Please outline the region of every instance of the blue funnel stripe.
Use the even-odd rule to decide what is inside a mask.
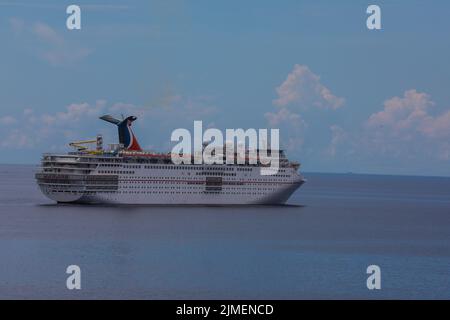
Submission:
[[[132,134],[130,131],[130,126],[128,123],[128,119],[125,119],[119,124],[118,125],[120,141],[124,146],[126,148],[132,147],[131,146],[133,141],[132,140]]]

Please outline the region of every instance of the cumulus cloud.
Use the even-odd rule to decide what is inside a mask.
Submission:
[[[367,127],[374,129],[383,128],[387,128],[391,130],[395,133],[400,133],[406,130],[415,130],[419,131],[424,119],[429,116],[427,115],[428,109],[435,104],[430,99],[429,95],[423,93],[419,93],[415,90],[409,90],[405,92],[403,97],[394,97],[385,101],[383,110],[373,114],[369,118],[367,122]]]
[[[91,105],[87,103],[74,103],[67,106],[65,112],[57,112],[55,118],[59,121],[78,121],[83,118],[90,117],[95,117],[99,116],[104,109],[106,105],[106,100],[97,100],[95,104]]]
[[[217,111],[208,97],[202,97],[192,98],[175,95],[170,104],[162,106],[142,106],[121,102],[109,104],[104,100],[98,100],[94,103],[83,102],[69,104],[63,110],[50,113],[44,113],[28,108],[15,117],[8,115],[0,117],[0,133],[6,138],[0,147],[7,148],[32,148],[43,144],[61,146],[61,151],[71,139],[83,139],[91,137],[99,132],[91,128],[97,128],[102,133],[109,135],[108,138],[116,140],[116,130],[111,130],[110,126],[100,126],[98,117],[104,114],[110,114],[119,118],[123,115],[135,115],[141,120],[135,124],[144,130],[153,132],[151,141],[157,145],[164,146],[170,146],[170,131],[178,127],[192,124],[192,120],[203,120],[207,123],[212,115]]]
[[[435,104],[428,94],[418,92],[414,89],[405,92],[403,97],[394,97],[385,101],[383,110],[371,115],[367,121],[366,127],[374,131],[381,131],[389,135],[400,137],[410,137],[414,134],[417,134],[432,138],[450,138],[450,110],[440,115],[432,115],[432,109]]]
[[[265,117],[268,122],[270,127],[275,128],[281,128],[281,134],[284,136],[283,145],[288,151],[299,149],[303,145],[304,141],[304,135],[305,131],[308,126],[302,117],[298,114],[292,112],[286,108],[282,108],[275,112],[269,112],[265,113]]]
[[[70,124],[76,123],[82,120],[86,120],[91,118],[100,116],[102,111],[106,104],[106,100],[98,100],[95,104],[83,103],[73,103],[65,107],[65,111],[60,111],[53,113],[44,113],[40,114],[36,113],[33,109],[29,108],[23,110],[23,120],[29,123],[41,123],[47,126],[59,126],[64,127]]]
[[[63,37],[59,35],[56,31],[46,24],[40,22],[36,22],[38,23],[35,23],[31,30],[34,35],[39,39],[46,42],[55,44],[56,45],[61,45],[65,42],[64,41]]]
[[[19,149],[32,147],[34,143],[34,139],[29,135],[23,132],[22,130],[18,129],[12,129],[6,137],[6,139],[2,139],[0,142],[0,146],[3,148],[12,148]]]
[[[388,157],[411,159],[425,158],[441,160],[449,160],[450,136],[450,111],[446,111],[440,114],[435,112],[435,104],[431,99],[430,95],[413,89],[404,92],[403,96],[397,97],[393,97],[385,101],[382,110],[371,115],[364,124],[364,130],[362,136],[361,147],[367,150],[370,145],[370,149]]]
[[[265,113],[265,117],[269,123],[270,126],[273,127],[280,126],[280,124],[285,123],[289,123],[293,125],[301,126],[305,124],[304,120],[303,120],[299,114],[294,113],[289,110],[285,108],[281,108],[281,109],[274,113],[270,112]]]
[[[335,96],[330,90],[321,83],[320,77],[311,71],[308,66],[296,64],[285,80],[276,90],[278,97],[273,102],[276,106],[281,107],[291,106],[292,107],[298,107],[301,109],[306,109],[311,107],[315,107],[323,109],[336,109],[342,107],[345,101],[343,98]]]
[[[450,139],[450,110],[440,115],[435,117],[429,116],[424,121],[424,123],[421,129],[424,134],[430,137],[442,138],[446,138]]]
[[[271,127],[280,128],[280,132],[285,148],[291,151],[299,151],[305,141],[305,136],[310,127],[307,119],[319,109],[332,111],[344,106],[344,99],[336,96],[326,87],[321,83],[320,78],[310,70],[308,66],[296,64],[283,83],[275,89],[277,94],[277,99],[273,100],[273,104],[277,109],[273,112],[268,112],[264,114],[266,120]]]
[[[5,125],[11,125],[16,123],[17,122],[15,118],[11,116],[7,115],[9,116],[6,116],[0,117],[0,124]]]
[[[347,138],[347,134],[345,130],[341,127],[335,124],[335,125],[330,126],[331,135],[331,139],[330,144],[327,149],[328,154],[333,157],[335,157],[338,149],[339,145],[345,143]]]
[[[318,131],[308,132],[308,137],[312,134],[314,145],[311,153],[316,156],[323,154],[322,161],[327,165],[333,165],[343,171],[383,173],[398,174],[426,174],[449,175],[448,162],[450,158],[450,109],[444,110],[434,102],[429,94],[417,90],[411,89],[380,102],[379,110],[368,114],[359,121],[353,121],[347,125],[338,122],[328,127],[329,136],[326,141],[328,145],[321,145],[322,140],[317,137]],[[311,145],[307,139],[301,153],[302,157],[308,157],[308,150]],[[320,154],[319,149],[324,150]]]

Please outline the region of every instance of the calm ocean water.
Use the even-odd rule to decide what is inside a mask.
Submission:
[[[334,299],[424,298],[450,299],[450,178],[320,174],[304,174],[309,181],[290,199],[291,207],[179,207],[145,206],[133,207],[56,205],[42,196],[33,179],[34,166],[2,166],[0,170],[0,298],[57,298],[70,299],[89,298],[200,299],[204,298],[283,299],[315,298]],[[66,290],[66,267],[73,264],[81,267],[82,290]],[[380,265],[382,290],[369,291],[366,286],[366,267],[372,264]]]

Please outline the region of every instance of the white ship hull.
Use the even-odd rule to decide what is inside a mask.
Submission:
[[[219,193],[203,192],[199,192],[195,194],[183,194],[183,191],[179,194],[163,193],[164,194],[146,192],[131,195],[127,195],[116,193],[103,193],[99,192],[94,195],[87,195],[82,192],[67,193],[55,192],[46,187],[41,187],[42,192],[50,199],[59,203],[101,204],[128,204],[143,205],[147,204],[162,205],[258,205],[276,205],[285,204],[292,194],[303,182],[302,182],[280,188],[275,192],[268,194],[261,193],[257,194],[251,194],[241,193],[237,189],[232,195]]]
[[[167,164],[135,163],[118,158],[80,157],[65,155],[52,155],[43,161],[43,170],[35,176],[44,195],[53,200],[60,203],[79,203],[151,205],[249,205],[254,204],[275,205],[284,204],[292,194],[296,190],[305,182],[303,178],[294,167],[286,167],[280,168],[278,174],[265,176],[260,174],[261,167],[255,166],[231,165],[179,165]]]

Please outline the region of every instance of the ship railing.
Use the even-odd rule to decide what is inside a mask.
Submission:
[[[95,170],[97,167],[97,165],[89,164],[73,164],[49,163],[45,163],[38,166],[38,168],[47,169],[55,169],[53,168],[60,169],[64,169],[83,170]]]

